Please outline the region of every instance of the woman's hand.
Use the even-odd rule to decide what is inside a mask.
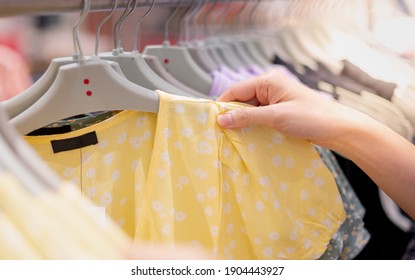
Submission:
[[[415,148],[413,144],[381,123],[365,114],[331,100],[326,99],[310,89],[295,81],[291,80],[280,73],[271,73],[236,85],[225,91],[218,101],[236,101],[248,103],[257,106],[239,108],[228,112],[218,117],[218,124],[225,128],[238,128],[253,125],[265,125],[273,127],[286,135],[291,137],[307,139],[318,145],[338,152],[355,163],[406,212],[415,220]]]
[[[225,128],[239,128],[252,125],[265,125],[273,127],[282,133],[291,137],[308,139],[314,143],[329,148],[336,148],[335,145],[342,145],[343,135],[350,128],[363,125],[367,122],[373,121],[369,116],[322,96],[303,85],[278,72],[271,72],[262,76],[238,84],[225,91],[217,101],[235,101],[247,103],[258,107],[243,107],[228,112],[218,117],[218,124]]]

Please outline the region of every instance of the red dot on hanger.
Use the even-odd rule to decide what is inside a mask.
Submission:
[[[167,59],[164,59],[164,64],[169,64],[169,59],[165,58]]]
[[[85,85],[88,85],[90,81],[88,80],[90,79],[84,79],[84,81],[83,81]]]
[[[92,96],[92,91],[87,91],[86,94],[88,96]]]

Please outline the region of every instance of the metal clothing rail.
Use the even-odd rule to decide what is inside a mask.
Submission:
[[[36,14],[50,14],[68,12],[81,11],[83,6],[83,0],[0,0],[0,17],[19,15]],[[113,0],[91,0],[91,11],[111,10],[112,6]],[[173,6],[177,5],[178,0],[156,0],[156,5]],[[127,1],[119,0],[118,8],[125,8]],[[182,0],[180,5],[188,5],[194,2],[192,0]],[[151,1],[140,1],[140,6],[145,5],[150,5]],[[204,2],[210,2],[209,0]]]

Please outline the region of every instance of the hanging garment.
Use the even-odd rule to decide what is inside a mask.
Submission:
[[[365,213],[365,209],[361,203],[332,152],[326,149],[316,146],[316,148],[325,164],[331,171],[335,179],[341,195],[343,203],[347,216],[338,233],[333,239],[328,249],[325,253],[327,258],[348,259],[353,259],[362,251],[369,241],[370,237],[369,232],[365,229],[363,220]]]
[[[393,104],[386,100],[385,101],[390,103],[391,106],[385,106],[385,104],[379,102],[375,102],[373,98],[368,98],[369,91],[363,95],[359,95],[337,88],[337,92],[338,96],[337,100],[341,103],[347,106],[351,107],[355,109],[363,112],[372,117],[378,121],[384,124],[402,136],[411,141],[413,136],[412,129],[409,121],[405,118],[400,117],[401,114],[396,114]],[[374,95],[379,98],[381,97]]]
[[[208,96],[213,98],[214,99],[215,99],[220,96],[223,92],[235,83],[236,82],[221,72],[217,70],[211,73],[212,81],[212,85],[208,94]]]
[[[258,74],[253,74],[246,68],[241,69],[239,72],[235,72],[226,66],[222,65],[216,70],[210,73],[213,82],[208,95],[213,98],[217,98],[227,89],[231,86],[237,83],[253,77]]]
[[[51,136],[30,136],[24,137],[51,167],[64,178],[75,181],[85,195],[92,199],[98,206],[104,207],[110,217],[123,227],[128,234],[138,240],[173,243],[187,243],[208,248],[214,251],[218,257],[240,259],[315,259],[322,255],[331,239],[346,219],[342,201],[332,175],[324,164],[313,146],[307,141],[287,138],[271,128],[262,126],[231,130],[219,127],[216,122],[218,114],[243,105],[235,103],[224,103],[182,97],[160,92],[160,106],[158,114],[143,112],[125,111],[98,124],[73,132]],[[90,141],[95,136],[96,141]]]
[[[81,115],[75,116],[49,124],[48,126],[38,129],[28,134],[28,135],[32,136],[41,135],[48,135],[59,134],[68,132],[84,128],[95,124],[103,121],[111,117],[120,112],[121,111],[102,111],[98,112],[94,112]]]
[[[210,97],[216,98],[220,96],[223,92],[231,86],[235,84],[251,78],[259,76],[267,72],[272,71],[277,71],[282,73],[288,77],[298,80],[296,76],[289,71],[286,67],[279,65],[271,65],[263,69],[257,66],[253,66],[242,68],[237,72],[234,71],[225,66],[221,66],[216,70],[211,73],[211,75],[213,82],[209,94]]]
[[[283,65],[295,74],[302,83],[315,90],[329,93],[341,103],[347,106],[352,107],[369,115],[386,125],[407,139],[412,141],[413,135],[413,131],[410,120],[412,120],[406,116],[414,113],[408,107],[408,101],[401,103],[396,93],[393,97],[394,99],[393,103],[385,99],[386,103],[381,101],[380,93],[375,92],[384,84],[390,85],[390,83],[375,80],[368,78],[363,80],[369,85],[365,85],[345,75],[335,75],[326,67],[322,64],[318,63],[318,69],[314,70],[308,67],[304,66],[305,73],[303,74],[296,71],[293,66],[283,61],[278,56],[274,56],[274,62],[278,65]],[[386,88],[383,92],[387,92],[391,89]],[[409,111],[413,113],[404,114]],[[370,84],[373,88],[368,87]]]
[[[98,220],[92,211],[96,206],[83,198],[75,186],[66,182],[56,190],[45,189],[43,192],[34,194],[25,189],[13,175],[5,173],[0,173],[0,206],[2,210],[0,217],[0,243],[2,247],[0,254],[0,259],[120,259],[125,258],[124,253],[132,244],[131,240],[116,226],[110,220],[104,221]]]
[[[357,66],[346,60],[342,60],[344,67],[342,70],[341,74],[350,78],[372,89],[371,93],[373,92],[386,99],[390,101],[397,86],[397,84],[390,82],[386,82],[372,77]]]

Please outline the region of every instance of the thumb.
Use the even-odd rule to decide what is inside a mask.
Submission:
[[[224,128],[239,128],[246,127],[251,125],[255,125],[266,124],[270,121],[269,114],[271,113],[269,109],[270,106],[266,106],[262,107],[241,107],[227,112],[223,114],[218,116],[217,121],[220,126]]]

